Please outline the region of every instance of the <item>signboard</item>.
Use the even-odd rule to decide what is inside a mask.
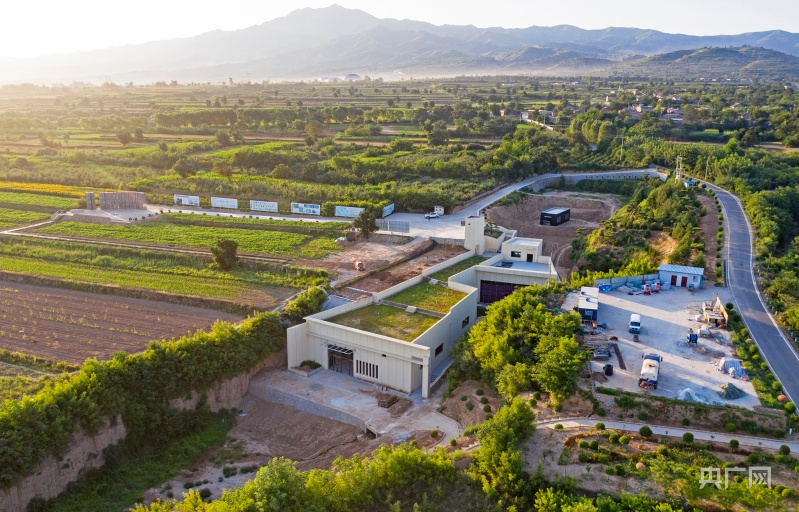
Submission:
[[[382,217],[386,217],[394,213],[395,206],[393,202],[392,204],[385,206],[383,209]]]
[[[261,201],[255,200],[250,200],[250,210],[256,211],[260,211],[276,213],[278,212],[278,202]]]
[[[238,200],[236,199],[227,198],[211,197],[211,206],[215,208],[219,208],[238,209]]]
[[[317,215],[321,215],[321,205],[317,204],[291,203],[291,209],[292,213],[298,214]]]
[[[397,221],[382,219],[377,219],[376,221],[379,231],[385,231],[397,233],[410,233],[410,223],[407,221]]]
[[[364,209],[364,208],[353,207],[343,206],[336,206],[334,215],[337,217],[357,218]]]
[[[174,197],[175,205],[188,206],[195,206],[200,207],[200,196],[195,196],[181,195],[175,194]]]

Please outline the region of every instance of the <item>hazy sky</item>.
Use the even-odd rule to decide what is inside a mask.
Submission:
[[[8,0],[3,7],[3,28],[0,32],[0,55],[20,57],[72,51],[195,35],[215,29],[232,30],[262,23],[303,7],[326,7],[334,0],[229,0],[221,2],[174,0],[139,0],[123,2],[104,0]],[[414,19],[439,24],[472,24],[478,26],[524,27],[534,25],[570,24],[585,28],[604,28],[610,26],[624,26],[700,35],[781,29],[799,33],[799,0],[674,0],[659,2],[643,2],[611,0],[495,0],[491,2],[477,2],[473,0],[336,0],[344,7],[361,9],[380,18]]]

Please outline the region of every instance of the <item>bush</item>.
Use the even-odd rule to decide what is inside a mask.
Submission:
[[[773,391],[780,391],[782,388],[782,386],[780,382],[778,381],[774,381],[771,386]]]
[[[595,451],[598,450],[599,446],[599,444],[598,440],[591,440],[589,443],[589,447],[590,449]]]
[[[584,449],[588,449],[589,447],[589,442],[586,440],[583,439],[578,442],[578,447]]]
[[[301,362],[300,366],[305,366],[309,367],[313,370],[321,367],[321,364],[317,363],[316,361],[310,360],[305,360]]]
[[[488,404],[489,402],[488,398],[484,396],[483,395],[480,399],[480,403],[483,404]]]
[[[780,454],[786,456],[790,454],[791,452],[790,447],[784,444],[780,446],[779,451]]]
[[[739,441],[735,439],[731,439],[729,443],[730,448],[734,450],[738,448],[740,443],[739,442]]]
[[[689,426],[690,424],[690,420],[687,418],[683,418],[682,421],[682,425],[685,426]]]
[[[595,429],[600,430],[605,430],[605,424],[601,422],[599,422],[595,424]]]
[[[430,436],[433,438],[437,438],[439,435],[439,431],[434,429],[430,432]]]
[[[664,456],[668,456],[668,450],[667,446],[663,445],[659,445],[656,451],[658,455]]]
[[[733,432],[735,431],[737,427],[736,426],[733,422],[729,422],[725,424],[725,430],[729,432]]]
[[[622,435],[619,440],[619,442],[623,445],[627,445],[630,443],[631,439],[629,436],[623,435]]]
[[[532,398],[535,400],[540,400],[541,396],[541,394],[539,391],[535,391],[534,393],[533,391]]]
[[[563,430],[564,428],[562,424],[559,423],[554,425],[554,430]]]
[[[644,421],[648,420],[649,416],[645,411],[641,411],[638,415],[638,419]]]
[[[587,454],[583,452],[582,452],[578,454],[578,461],[582,463],[584,463],[588,462],[589,458]]]
[[[598,407],[596,410],[596,414],[601,417],[604,417],[606,414],[606,410],[602,407]]]
[[[237,474],[238,472],[238,468],[234,466],[227,466],[223,467],[223,477],[228,478]]]
[[[204,500],[210,498],[212,494],[211,490],[207,488],[204,488],[199,491],[200,498]]]
[[[483,411],[487,413],[491,412],[491,406],[487,404],[483,406]]]
[[[615,471],[613,467],[608,466],[608,467],[605,468],[605,473],[612,476],[615,475]]]
[[[692,443],[694,440],[694,436],[692,433],[688,432],[687,432],[682,435],[683,442],[689,443]]]
[[[619,435],[615,433],[612,433],[608,438],[609,442],[612,444],[617,444],[619,441]]]
[[[460,400],[465,402],[468,398],[468,396],[466,395],[462,395],[460,398]]]
[[[449,445],[454,447],[457,446],[457,440],[455,438],[451,438]]]
[[[484,394],[484,390],[481,388],[479,388],[475,391],[476,395],[480,396]]]
[[[786,412],[790,413],[794,413],[796,410],[796,405],[792,402],[787,402],[784,407]]]
[[[615,474],[619,476],[623,476],[627,473],[623,465],[619,464],[617,464],[614,468]]]
[[[468,411],[472,411],[474,408],[474,403],[470,402],[472,401],[467,401],[465,405]]]
[[[298,294],[296,298],[287,304],[284,310],[284,314],[293,321],[298,322],[307,316],[320,312],[327,299],[327,294],[323,288],[318,286],[314,286]]]
[[[643,426],[639,429],[639,433],[642,437],[647,438],[651,437],[653,433],[650,427],[648,426]]]

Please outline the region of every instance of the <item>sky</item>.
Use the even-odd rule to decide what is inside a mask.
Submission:
[[[799,33],[799,0],[673,0],[661,2],[636,2],[628,0],[496,0],[489,2],[454,0],[335,0],[341,6],[365,11],[380,18],[413,19],[438,24],[475,25],[480,27],[501,26],[508,28],[568,24],[588,29],[604,28],[610,26],[645,28],[696,35],[727,34],[778,29]],[[228,0],[222,3],[180,0],[137,0],[133,2],[117,2],[106,0],[9,0],[3,7],[4,24],[0,36],[0,56],[24,57],[84,50],[196,35],[216,29],[233,30],[259,24],[286,15],[297,8],[329,6],[334,0]]]

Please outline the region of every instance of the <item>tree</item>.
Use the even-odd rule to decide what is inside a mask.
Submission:
[[[116,134],[116,137],[118,140],[122,145],[126,145],[130,143],[131,142],[133,138],[130,132],[125,131],[121,131]]]
[[[358,230],[367,240],[370,234],[378,230],[378,228],[374,214],[368,209],[364,209],[357,218],[353,221],[352,226]]]
[[[195,174],[194,170],[189,164],[185,158],[181,158],[173,165],[172,170],[183,178],[186,178],[187,176]]]
[[[215,137],[218,143],[223,147],[230,146],[232,141],[231,134],[226,130],[220,130],[216,132]]]
[[[213,164],[214,171],[218,173],[221,176],[229,180],[230,180],[232,176],[233,170],[232,166],[226,162],[218,161]]]
[[[140,143],[143,142],[144,136],[142,128],[135,128],[133,136],[136,141]]]
[[[211,248],[212,256],[214,264],[223,270],[230,270],[234,268],[238,261],[237,251],[238,245],[236,241],[225,239],[217,241],[217,246]]]
[[[587,358],[586,352],[582,350],[574,339],[561,338],[554,347],[550,348],[548,344],[540,343],[536,350],[540,358],[539,363],[534,367],[533,374],[536,381],[557,401],[563,400],[575,392],[580,370]]]
[[[532,370],[530,366],[524,363],[517,363],[512,365],[506,365],[499,373],[497,380],[497,389],[499,393],[505,400],[509,402],[521,392],[530,389],[532,382],[531,378]]]

